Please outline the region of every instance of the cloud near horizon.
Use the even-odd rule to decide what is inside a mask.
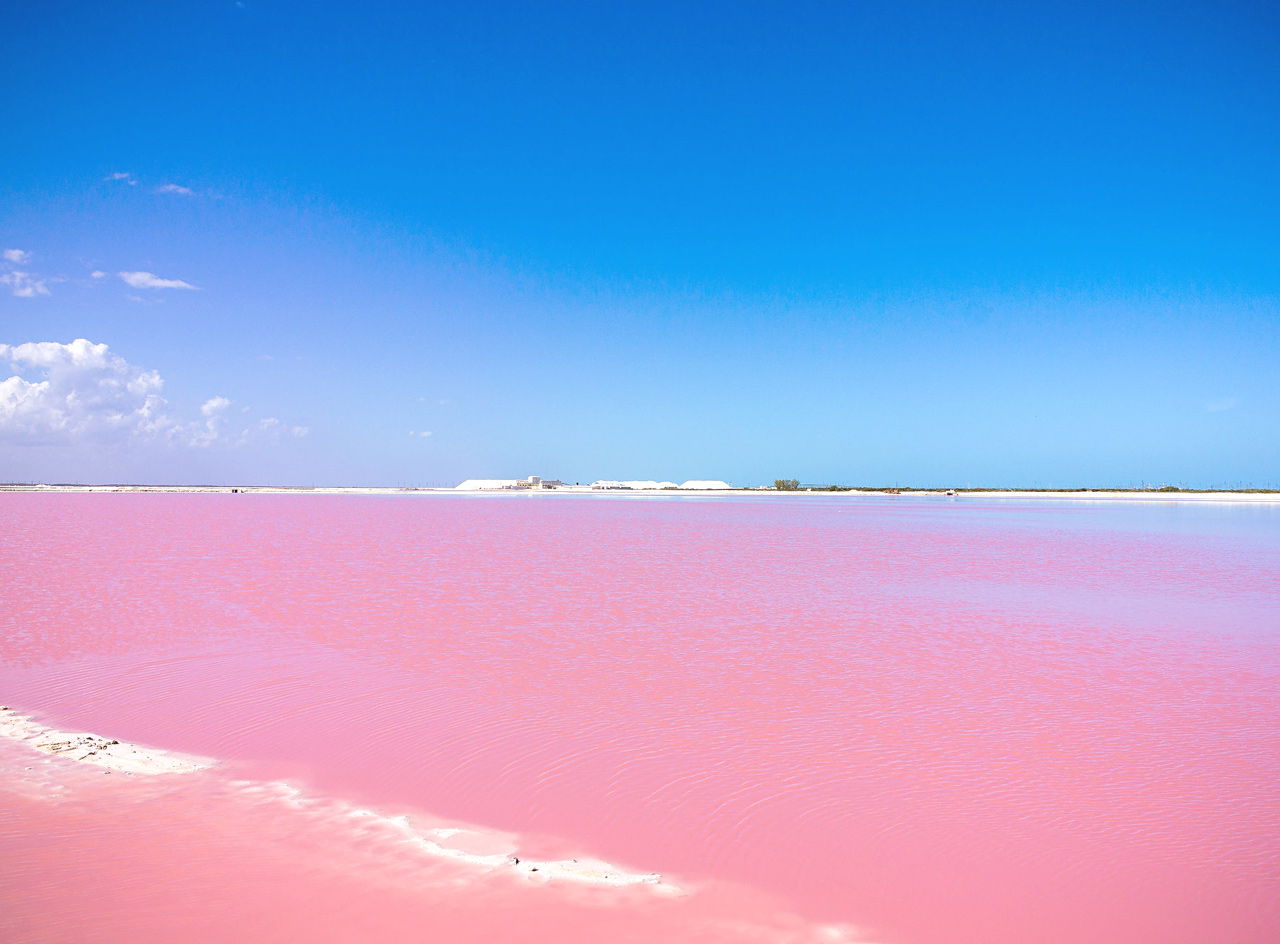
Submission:
[[[117,274],[125,283],[135,288],[160,289],[175,289],[198,290],[197,286],[178,279],[163,279],[150,272],[142,271],[122,271]]]
[[[183,186],[171,183],[167,183],[156,189],[155,193],[161,194],[193,195],[193,190]]]
[[[165,412],[166,402],[161,395],[163,382],[156,370],[146,371],[109,352],[108,346],[78,339],[70,343],[36,342],[13,346],[0,344],[0,360],[7,360],[17,373],[0,383],[0,439],[45,444],[98,440],[152,438],[173,431],[177,425]],[[38,372],[43,380],[25,380],[20,374]]]
[[[203,449],[218,443],[235,448],[254,440],[278,440],[287,429],[278,419],[268,418],[251,427],[235,431],[228,430],[227,412],[232,400],[219,396],[208,398],[200,408],[201,420],[184,421],[172,412],[163,394],[164,381],[156,370],[146,370],[111,352],[105,343],[96,344],[82,338],[69,343],[33,342],[16,345],[0,344],[0,362],[6,361],[16,373],[0,383],[0,441],[23,445],[136,445],[159,443]],[[307,435],[305,427],[292,427],[294,437]]]

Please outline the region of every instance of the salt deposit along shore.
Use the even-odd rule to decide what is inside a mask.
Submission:
[[[460,486],[435,488],[330,486],[239,486],[26,484],[16,483],[0,484],[0,492],[23,493],[133,493],[318,495],[439,495],[556,496],[589,495],[613,497],[749,496],[763,500],[794,500],[801,497],[828,496],[846,500],[872,499],[945,498],[956,500],[1002,499],[1095,502],[1216,503],[1280,504],[1280,490],[1245,489],[1232,491],[1215,491],[1132,489],[1079,489],[1063,490],[962,488],[958,489],[892,488],[801,488],[794,490],[778,490],[768,487],[736,487],[719,481],[699,481],[677,485],[661,482],[620,482],[533,487],[509,484],[524,480],[469,480]]]
[[[474,867],[488,873],[511,873],[535,882],[559,882],[615,888],[646,887],[659,894],[680,895],[682,890],[656,873],[638,873],[595,859],[536,860],[519,856],[514,836],[479,827],[443,824],[420,828],[407,816],[388,816],[334,799],[311,797],[290,783],[236,780],[229,785],[243,795],[281,803],[293,809],[332,816],[335,820],[360,821],[394,837],[418,853]],[[140,776],[191,774],[217,767],[215,760],[130,744],[96,734],[59,731],[7,706],[0,706],[0,736],[19,742],[34,750],[67,761]]]
[[[128,774],[155,775],[190,773],[214,766],[212,760],[135,745],[89,733],[73,733],[52,729],[6,706],[0,706],[0,735],[23,742],[38,751]]]

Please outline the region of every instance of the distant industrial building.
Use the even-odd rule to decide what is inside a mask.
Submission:
[[[560,480],[544,479],[539,476],[529,476],[524,479],[469,479],[456,486],[454,490],[471,491],[538,489],[551,489],[563,487],[564,483]]]

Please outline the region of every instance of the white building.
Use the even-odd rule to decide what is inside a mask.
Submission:
[[[564,485],[560,480],[550,480],[544,479],[539,476],[529,476],[525,479],[469,479],[454,488],[455,490],[472,491],[526,489],[550,489]]]
[[[468,479],[455,487],[455,490],[474,491],[513,489],[521,486],[521,480],[515,479],[508,480],[504,479]]]

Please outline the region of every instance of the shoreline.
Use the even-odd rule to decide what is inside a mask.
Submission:
[[[769,496],[782,499],[799,496],[816,497],[902,499],[916,497],[959,499],[967,498],[1072,501],[1119,501],[1168,503],[1189,502],[1280,504],[1280,490],[1258,489],[1224,490],[1070,489],[935,488],[822,488],[787,490],[748,487],[720,489],[600,489],[587,486],[560,486],[552,488],[466,489],[447,487],[331,486],[256,486],[96,484],[30,484],[0,483],[0,493],[36,494],[53,493],[344,495],[455,495],[462,496],[587,495],[613,497],[648,497]]]
[[[116,771],[130,775],[162,775],[191,773],[211,768],[215,764],[211,759],[133,744],[91,733],[61,731],[42,724],[29,715],[25,715],[8,706],[0,706],[0,736],[24,743],[31,748],[42,753],[104,768],[104,772]]]
[[[509,873],[537,883],[558,882],[612,888],[642,888],[661,895],[680,896],[688,892],[657,873],[632,871],[595,858],[545,860],[522,857],[511,835],[484,827],[465,824],[418,826],[409,815],[391,816],[347,803],[339,798],[312,797],[287,782],[234,780],[229,785],[245,794],[278,801],[297,809],[331,806],[341,818],[360,821],[393,832],[397,838],[433,859],[448,860],[492,874]],[[209,771],[220,765],[213,759],[132,744],[92,733],[73,733],[52,728],[10,706],[0,705],[0,736],[48,756],[45,763],[67,762],[101,768],[103,773],[119,772],[129,776],[171,776]],[[472,847],[477,840],[493,850],[479,853]]]

